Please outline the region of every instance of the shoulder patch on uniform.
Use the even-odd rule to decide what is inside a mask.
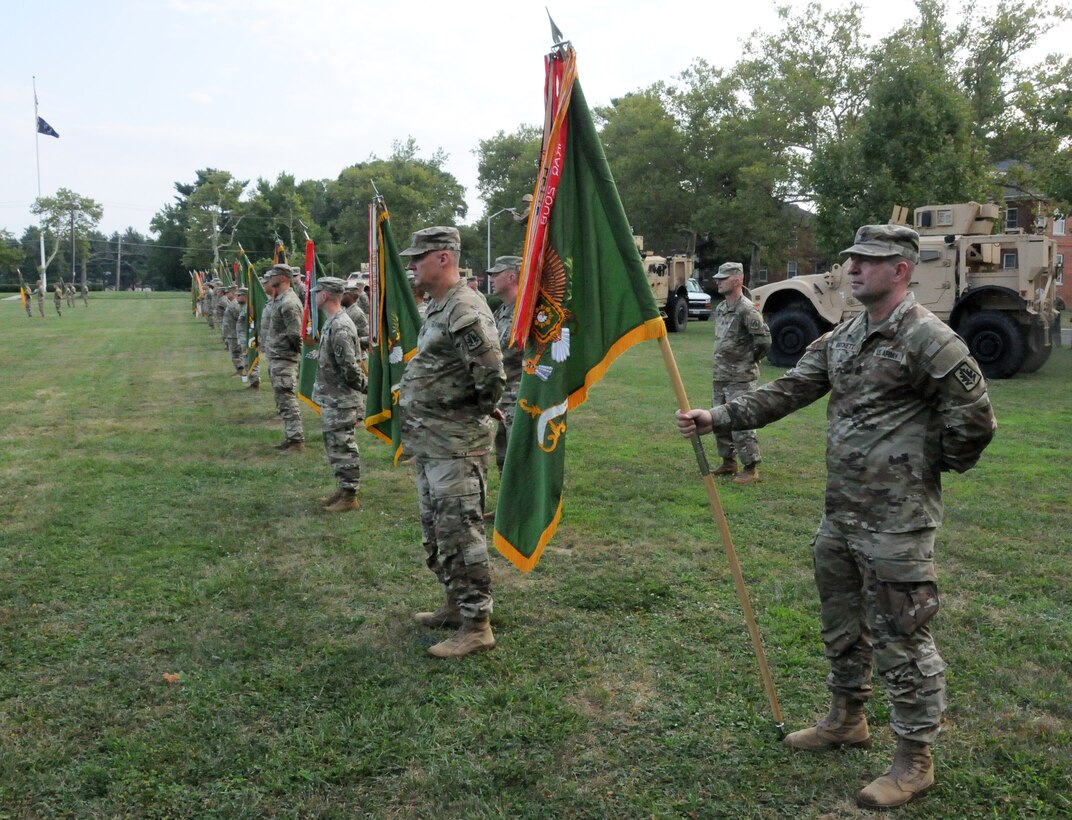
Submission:
[[[937,378],[943,378],[968,359],[969,353],[967,347],[959,338],[952,336],[937,352],[933,354],[924,365],[930,374]]]
[[[486,341],[483,335],[479,331],[476,326],[472,326],[463,332],[462,339],[464,345],[467,351],[471,353],[476,353],[486,346]]]
[[[962,385],[966,391],[971,391],[979,384],[982,378],[981,374],[973,365],[970,360],[965,360],[954,370],[954,376]]]
[[[749,330],[753,332],[757,332],[761,330],[762,326],[762,321],[758,315],[751,317],[748,326]]]

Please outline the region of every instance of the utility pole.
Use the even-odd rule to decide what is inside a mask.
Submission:
[[[116,270],[116,292],[120,292],[122,253],[122,236],[117,234],[117,238],[118,252]]]
[[[76,206],[72,205],[69,210],[70,216],[71,253],[71,279],[72,285],[75,280],[75,275],[76,271],[75,266],[75,228],[74,217],[76,209]]]

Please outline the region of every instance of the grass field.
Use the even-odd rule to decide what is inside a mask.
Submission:
[[[314,414],[306,413],[309,453],[287,457],[269,449],[282,437],[270,390],[242,391],[215,331],[191,318],[186,295],[108,294],[56,317],[28,320],[15,300],[0,303],[0,817],[420,817],[425,818],[854,817],[854,792],[883,770],[894,749],[883,696],[868,706],[877,739],[872,749],[817,756],[794,754],[778,743],[733,585],[689,447],[672,427],[674,402],[656,345],[644,344],[622,358],[571,421],[564,523],[536,569],[526,576],[493,554],[497,651],[458,662],[432,662],[423,651],[436,637],[412,624],[411,612],[438,604],[439,592],[423,562],[412,474],[390,466],[386,447],[362,433],[363,511],[335,517],[319,512],[315,501],[333,489]],[[950,709],[936,752],[938,788],[901,817],[1066,816],[1072,815],[1072,413],[1072,351],[1059,349],[1040,373],[990,385],[1001,429],[977,469],[946,481],[947,518],[937,548],[944,606],[935,623],[940,650],[949,663]],[[825,400],[761,432],[763,482],[753,487],[720,486],[789,730],[803,727],[824,712],[827,700],[809,548],[822,503]],[[696,323],[671,339],[693,403],[709,402],[710,324]]]

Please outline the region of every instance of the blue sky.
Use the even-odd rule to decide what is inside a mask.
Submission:
[[[101,229],[108,233],[131,226],[146,233],[152,215],[173,198],[175,181],[190,182],[199,168],[216,167],[248,180],[290,172],[299,179],[334,178],[347,165],[390,153],[392,142],[413,136],[425,157],[440,148],[450,156],[446,166],[466,188],[471,221],[484,209],[477,196],[475,148],[480,140],[542,119],[543,56],[551,44],[545,4],[579,53],[579,76],[591,106],[660,80],[670,81],[696,58],[727,67],[739,57],[742,41],[755,29],[774,29],[776,17],[772,0],[736,4],[638,0],[455,2],[335,0],[163,0],[76,2],[68,0],[11,3],[4,16],[5,41],[0,57],[0,224],[18,236],[34,220],[28,209],[37,194],[32,79],[36,74],[40,113],[62,137],[39,137],[42,192],[47,195],[65,186],[104,205]],[[915,10],[910,0],[865,1],[867,30],[879,37]],[[1042,45],[1048,51],[1067,51],[1072,30],[1066,23]]]

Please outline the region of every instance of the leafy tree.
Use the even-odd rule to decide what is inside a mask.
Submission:
[[[62,241],[66,238],[69,247],[73,225],[75,249],[84,251],[88,246],[88,234],[99,222],[103,214],[102,207],[91,198],[84,197],[66,188],[60,188],[54,196],[37,198],[30,211],[40,218],[46,234],[46,254],[44,266],[46,271],[59,252]],[[39,275],[44,273],[38,262],[37,268]]]
[[[485,213],[474,225],[474,247],[487,247],[488,218],[506,208],[513,208],[519,213],[525,213],[528,207],[525,197],[532,197],[539,168],[542,131],[540,127],[522,124],[510,135],[501,130],[493,137],[480,141],[475,153],[478,158],[478,190],[485,204]],[[525,221],[513,219],[504,214],[497,219],[492,219],[492,252],[494,256],[520,252],[524,243]],[[474,266],[474,270],[485,267],[486,251],[475,256],[481,260]]]
[[[0,271],[12,274],[14,279],[15,271],[23,265],[24,254],[22,246],[12,233],[5,229],[0,229]]]
[[[325,214],[333,243],[335,263],[339,271],[356,270],[368,257],[368,225],[367,208],[377,190],[385,199],[391,215],[393,229],[399,242],[406,241],[410,232],[432,225],[456,225],[463,219],[467,211],[463,188],[451,174],[442,168],[448,156],[438,150],[428,159],[419,158],[416,142],[410,137],[406,142],[395,142],[391,156],[386,159],[374,158],[344,169],[337,179],[328,184]]]
[[[183,253],[185,248],[188,222],[185,206],[185,197],[181,193],[176,198],[176,202],[166,205],[154,215],[150,224],[151,230],[158,235],[148,250],[147,264],[159,275],[168,288],[184,288],[188,282],[188,268],[183,261]],[[177,182],[176,189],[181,186]]]
[[[628,94],[612,101],[610,106],[597,109],[596,114],[602,124],[601,137],[624,207],[635,233],[644,237],[647,249],[666,254],[676,251],[692,251],[694,226],[691,217],[695,196],[688,188],[687,136],[668,109],[664,86],[656,85],[645,90]]]
[[[257,179],[249,198],[242,206],[243,222],[237,233],[243,248],[251,259],[262,259],[273,254],[275,238],[281,239],[291,253],[300,254],[303,247],[306,229],[319,246],[321,238],[326,238],[326,230],[321,229],[315,224],[308,204],[303,197],[293,175],[281,173],[274,183],[262,178]]]
[[[953,80],[928,63],[915,58],[914,44],[887,42],[882,58],[876,61],[875,80],[869,91],[869,104],[854,135],[824,148],[814,166],[813,179],[819,206],[819,245],[831,252],[843,246],[860,224],[887,221],[895,204],[914,206],[930,203],[963,201],[985,197],[991,167],[976,146],[970,101]]]
[[[188,268],[218,266],[221,261],[221,251],[231,249],[237,253],[237,241],[234,234],[244,215],[238,203],[248,181],[235,180],[229,172],[209,168],[197,172],[198,179],[193,189],[186,196],[185,209],[187,218],[185,235],[186,247],[183,252],[182,261]],[[210,252],[203,250],[207,246]]]

